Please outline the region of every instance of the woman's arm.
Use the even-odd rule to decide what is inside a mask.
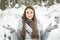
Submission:
[[[41,39],[42,40],[43,38],[44,33],[43,28],[43,24],[39,22],[41,21],[39,20],[38,19],[38,24],[37,24],[39,32]]]
[[[20,20],[18,22],[17,32],[18,38],[20,40],[21,37],[20,36],[22,29],[22,25],[23,27],[22,22],[22,18],[20,18]]]

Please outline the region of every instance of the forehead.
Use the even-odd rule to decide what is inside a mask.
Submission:
[[[29,8],[25,11],[32,11],[34,10]]]

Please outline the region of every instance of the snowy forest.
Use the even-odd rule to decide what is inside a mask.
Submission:
[[[48,36],[47,40],[60,40],[60,0],[0,0],[0,40],[13,40],[13,35],[14,37],[13,32],[16,31],[17,31],[18,22],[20,19],[20,17],[22,17],[25,7],[29,5],[33,6],[35,10],[36,14],[36,16],[39,20],[43,26],[43,31],[47,33],[45,34],[48,35]],[[46,32],[46,30],[47,28],[49,32]]]

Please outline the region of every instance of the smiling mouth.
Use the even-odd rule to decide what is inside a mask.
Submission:
[[[27,16],[30,18],[31,18],[31,16]]]

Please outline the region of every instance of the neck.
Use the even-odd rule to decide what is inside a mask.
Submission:
[[[27,18],[26,23],[31,23],[32,21],[32,19],[28,19]]]

